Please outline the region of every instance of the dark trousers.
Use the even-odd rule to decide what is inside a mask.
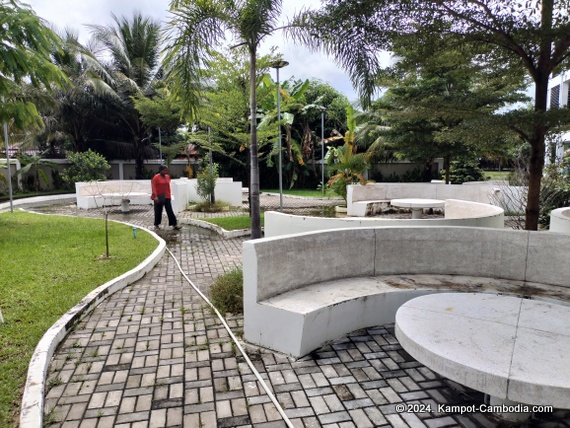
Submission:
[[[159,226],[162,220],[163,207],[165,207],[168,218],[169,226],[177,226],[177,219],[173,211],[170,199],[165,199],[164,204],[157,201],[154,202],[154,212],[155,216],[154,223],[155,226]]]

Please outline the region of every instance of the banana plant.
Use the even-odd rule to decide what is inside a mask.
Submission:
[[[354,116],[354,109],[350,105],[347,109],[347,130],[343,136],[340,132],[333,130],[333,136],[324,140],[329,143],[340,140],[344,141],[343,145],[339,147],[335,147],[329,146],[325,159],[328,171],[330,177],[327,184],[330,190],[335,194],[343,198],[347,203],[347,185],[359,183],[363,185],[369,181],[362,175],[369,165],[367,157],[364,153],[356,153],[355,137],[356,123]]]
[[[293,187],[300,174],[306,173],[306,160],[312,156],[311,142],[312,138],[311,130],[307,123],[298,124],[303,115],[312,108],[321,108],[317,104],[304,104],[304,95],[310,84],[309,80],[296,82],[286,81],[280,86],[281,107],[280,124],[285,131],[284,151],[287,155],[284,169],[287,173],[290,188]],[[270,128],[278,129],[277,118],[277,103],[276,84],[268,73],[261,78],[261,84],[275,96],[265,98],[260,107],[264,111],[258,129],[263,130]],[[270,156],[279,155],[279,140],[275,139],[268,162],[268,166],[274,166]],[[302,128],[300,142],[293,138],[292,132],[295,122]]]
[[[45,153],[32,155],[22,152],[17,155],[20,162],[23,166],[22,168],[18,170],[17,174],[24,176],[23,175],[32,171],[34,172],[34,178],[33,183],[35,188],[32,190],[39,191],[41,187],[41,182],[48,183],[50,182],[49,178],[44,169],[45,168],[54,169],[57,165],[53,162],[48,161],[42,158]]]

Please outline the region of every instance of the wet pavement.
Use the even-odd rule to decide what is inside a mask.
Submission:
[[[81,321],[59,346],[50,365],[45,400],[44,422],[46,426],[67,428],[226,427],[283,427],[287,425],[220,321],[179,271],[172,256],[167,252],[151,272],[139,281],[108,297]],[[439,376],[410,357],[394,337],[393,324],[356,331],[298,360],[245,346],[255,368],[269,386],[293,427],[508,427],[480,408],[486,403],[483,395]],[[159,231],[188,278],[205,294],[216,277],[241,265],[242,242],[249,237],[225,239],[213,232],[185,224],[182,231]],[[570,427],[570,411],[557,411],[537,414],[527,425],[515,424],[510,426]],[[109,217],[144,227],[152,228],[152,210],[150,206],[136,206],[127,214],[112,210]],[[42,212],[76,215],[102,216],[94,211],[79,211],[72,204],[36,209]],[[238,337],[243,327],[243,317],[228,315],[226,321]],[[183,224],[188,219],[206,216],[201,213],[183,212],[178,219]]]

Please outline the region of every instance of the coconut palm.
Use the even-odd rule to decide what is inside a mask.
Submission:
[[[109,101],[114,114],[118,116],[123,138],[130,138],[136,165],[136,178],[142,178],[144,159],[153,153],[148,136],[148,130],[134,104],[133,97],[143,95],[150,95],[153,90],[153,85],[161,75],[160,63],[161,35],[160,23],[149,18],[145,18],[139,13],[135,13],[132,18],[118,17],[112,15],[114,23],[108,26],[91,25],[92,33],[95,40],[101,44],[100,60],[104,63],[112,79],[110,84],[114,91],[114,96]]]
[[[174,95],[182,99],[186,110],[193,113],[199,103],[199,84],[202,74],[201,68],[212,58],[212,49],[221,47],[226,40],[226,35],[230,34],[238,41],[238,45],[247,46],[249,54],[249,103],[251,124],[250,129],[250,179],[251,235],[252,239],[261,238],[261,229],[259,195],[259,165],[256,123],[257,119],[257,96],[256,92],[257,74],[256,60],[258,47],[262,39],[276,29],[276,24],[281,12],[282,0],[171,0],[170,7],[173,17],[169,24],[171,32],[169,36],[169,48],[166,58],[167,73],[171,81]]]
[[[102,129],[107,128],[105,113],[107,106],[106,99],[114,97],[115,93],[110,85],[113,79],[104,66],[94,55],[92,47],[80,45],[76,32],[66,29],[60,36],[64,42],[63,46],[52,54],[54,63],[68,76],[70,84],[62,88],[54,90],[51,96],[50,102],[45,102],[42,111],[45,127],[38,136],[38,141],[44,141],[53,153],[58,146],[75,151],[85,151],[89,148],[91,140],[99,138]]]
[[[50,61],[50,55],[54,46],[61,46],[61,41],[55,33],[45,26],[44,22],[26,5],[22,5],[16,0],[0,0],[0,96],[2,100],[0,107],[0,122],[13,122],[20,129],[30,125],[42,126],[42,122],[35,105],[26,97],[26,93],[23,89],[27,82],[34,86],[50,89],[53,83],[60,84],[65,82],[65,75]]]

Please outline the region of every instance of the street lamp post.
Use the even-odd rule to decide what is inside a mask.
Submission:
[[[281,133],[280,114],[281,116],[280,107],[280,92],[279,69],[289,65],[288,61],[281,60],[274,63],[270,66],[276,69],[277,89],[277,105],[278,113],[277,117],[278,123],[278,163],[279,185],[279,210],[283,212],[283,200],[282,177],[282,150]]]
[[[159,139],[159,148],[160,164],[162,164],[162,153],[161,136],[161,129],[162,128],[158,127]]]
[[[322,179],[321,183],[322,191],[322,195],[324,198],[325,189],[324,176],[325,162],[324,147],[325,143],[324,138],[324,115],[326,111],[326,108],[322,107],[321,108],[321,152],[322,156],[321,163],[321,171]]]
[[[13,195],[11,171],[11,165],[9,153],[8,132],[8,126],[6,121],[3,125],[4,130],[5,146],[6,154],[7,172],[8,180],[9,194],[10,208],[10,212],[13,213]],[[4,96],[2,96],[2,104],[4,104]]]

